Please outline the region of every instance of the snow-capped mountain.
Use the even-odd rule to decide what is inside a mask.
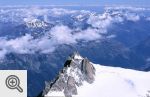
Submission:
[[[126,69],[115,67],[110,67],[104,66],[90,62],[87,58],[84,58],[77,53],[74,53],[74,54],[70,56],[64,65],[64,68],[60,71],[58,75],[54,80],[50,82],[46,82],[45,87],[41,95],[47,97],[55,97],[59,96],[72,97],[149,97],[150,93],[150,72],[135,71],[135,70]]]
[[[46,27],[48,26],[44,21],[36,20],[38,19],[34,19],[32,20],[24,20],[26,21],[26,25],[30,28],[37,28],[35,27],[39,28]]]

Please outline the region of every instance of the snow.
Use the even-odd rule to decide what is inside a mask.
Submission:
[[[81,55],[75,54],[74,59],[82,60],[84,58],[80,56]]]
[[[116,67],[111,67],[103,66],[95,64],[94,65],[95,69],[96,67],[96,72],[95,79],[94,83],[90,84],[86,82],[83,82],[83,85],[77,88],[78,95],[73,95],[73,97],[146,97],[146,95],[150,89],[150,72],[146,72],[133,70],[120,68]],[[47,94],[46,96],[64,96],[63,91],[61,92],[52,92]]]

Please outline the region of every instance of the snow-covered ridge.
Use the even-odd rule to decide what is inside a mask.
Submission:
[[[88,81],[84,80],[81,80],[79,81],[83,84],[77,85],[78,84],[73,84],[74,82],[79,82],[78,76],[79,74],[75,74],[79,71],[80,71],[78,67],[78,69],[77,72],[75,68],[73,68],[74,72],[71,72],[71,65],[70,67],[66,67],[65,70],[68,72],[64,73],[59,74],[63,76],[65,75],[71,76],[71,79],[65,80],[67,84],[62,84],[65,83],[62,77],[58,76],[57,80],[53,81],[55,82],[48,83],[47,82],[46,87],[43,93],[44,96],[47,97],[56,96],[75,97],[149,97],[150,93],[150,72],[135,71],[135,70],[126,69],[115,67],[111,67],[103,66],[98,64],[94,64],[90,62],[91,66],[92,66],[96,69],[92,69],[95,71],[93,78],[94,76],[94,80],[90,83]],[[83,57],[79,56],[79,54],[77,54],[76,59],[78,59],[80,63],[81,58],[84,59]],[[80,74],[81,79],[84,76],[81,76],[83,74]],[[65,89],[69,89],[66,93],[66,90]],[[75,80],[71,80],[72,79],[73,79]]]
[[[28,19],[24,19],[24,21],[25,21],[28,28],[41,28],[49,26],[43,21],[37,19],[33,19],[29,20]]]
[[[47,7],[14,7],[16,8],[10,7],[6,8],[4,7],[0,7],[0,21],[5,22],[10,22],[8,21],[15,22],[25,22],[24,19],[39,19],[37,18],[42,17],[41,19],[45,22],[50,22],[51,20],[47,18],[49,17],[58,18],[64,16],[69,15],[74,18],[75,18],[80,21],[83,21],[86,17],[87,19],[90,15],[94,14],[95,15],[101,14],[103,13],[88,11],[90,10],[73,10],[62,8],[52,7],[54,8],[50,7],[51,8]],[[121,15],[132,14],[136,14],[140,15],[140,14],[136,12],[142,11],[140,12],[145,11],[150,11],[150,8],[134,7],[127,7],[121,6],[119,7],[105,7],[104,12],[104,13],[107,12],[111,15],[112,14],[107,11],[117,12],[115,11],[120,12]]]

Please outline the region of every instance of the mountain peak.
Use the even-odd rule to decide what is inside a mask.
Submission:
[[[71,56],[69,56],[68,60],[65,62],[64,67],[59,73],[59,74],[55,79],[54,81],[50,82],[46,82],[45,88],[43,92],[43,95],[45,95],[49,92],[57,91],[59,92],[63,92],[66,97],[71,97],[73,95],[77,95],[77,87],[83,86],[82,85],[84,81],[85,81],[90,84],[94,82],[95,69],[91,62],[86,58],[83,58],[78,52],[74,52]]]
[[[74,60],[78,59],[76,60],[82,60],[84,58],[79,54],[80,53],[76,51],[76,53],[75,51],[72,55],[68,56],[72,59],[76,59]]]
[[[149,84],[150,78],[150,72],[146,72],[138,71],[127,69],[117,67],[113,67],[103,66],[99,64],[95,64],[91,63],[88,59],[83,57],[78,53],[75,52],[70,56],[64,65],[64,67],[59,73],[55,80],[50,82],[46,82],[45,88],[39,97],[43,96],[48,97],[70,97],[74,96],[79,97],[125,97],[148,97],[150,94],[149,90],[150,88],[150,82]]]

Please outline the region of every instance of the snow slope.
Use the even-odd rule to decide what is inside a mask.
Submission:
[[[91,84],[88,83],[84,81],[82,86],[78,87],[77,86],[78,95],[74,95],[73,97],[148,97],[149,94],[150,96],[150,72],[135,71],[135,70],[126,69],[114,67],[100,66],[102,65],[93,64],[96,70],[95,81]],[[50,92],[46,95],[44,96],[64,96],[63,90],[62,92]]]

